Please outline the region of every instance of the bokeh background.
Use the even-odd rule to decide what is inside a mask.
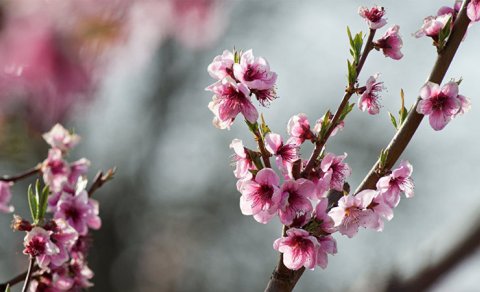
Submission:
[[[263,226],[240,213],[228,146],[233,138],[242,138],[251,147],[255,146],[245,126],[239,121],[228,131],[216,130],[211,123],[212,115],[206,107],[212,96],[203,89],[212,82],[205,69],[213,58],[225,49],[254,49],[255,54],[265,57],[278,75],[278,99],[262,111],[272,130],[286,135],[286,122],[294,114],[304,112],[314,121],[328,109],[334,110],[340,101],[346,80],[347,24],[354,32],[368,29],[357,13],[358,6],[377,4],[372,1],[264,0],[190,0],[6,1],[0,3],[0,174],[13,174],[29,168],[46,157],[47,147],[39,135],[58,121],[82,135],[82,142],[71,158],[88,157],[92,162],[91,179],[97,170],[117,166],[116,178],[94,195],[101,205],[102,229],[94,233],[94,247],[88,261],[95,274],[93,291],[263,291],[277,258],[271,243],[281,234],[278,220]],[[440,132],[434,132],[424,120],[404,155],[414,166],[415,198],[402,201],[382,233],[362,230],[353,240],[337,235],[339,253],[330,258],[329,268],[306,272],[297,287],[297,291],[375,291],[393,273],[408,278],[440,258],[470,230],[479,224],[480,193],[477,188],[480,160],[478,89],[480,25],[473,25],[445,79],[464,77],[460,92],[472,99],[473,107],[469,113],[455,120]],[[356,110],[348,117],[345,130],[331,140],[328,150],[338,154],[348,152],[347,161],[354,171],[348,183],[355,189],[395,132],[386,112],[396,112],[400,106],[399,90],[404,89],[408,106],[413,104],[435,61],[435,51],[429,39],[416,39],[411,35],[421,26],[423,17],[434,14],[441,5],[453,5],[452,1],[387,1],[377,3],[386,7],[389,24],[400,24],[405,58],[397,62],[373,51],[360,77],[361,83],[378,71],[387,90],[383,95],[381,113],[374,117]],[[9,230],[10,215],[0,214],[0,282],[24,270],[28,261],[21,251],[22,235]],[[480,268],[480,253],[472,253],[468,259],[435,284],[431,291],[477,291]],[[13,187],[16,214],[28,216],[25,197],[27,181]],[[308,157],[310,148],[301,150]]]

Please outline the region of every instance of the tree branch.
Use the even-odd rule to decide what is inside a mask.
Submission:
[[[34,268],[35,261],[35,257],[31,256],[30,255],[29,261],[29,265],[26,276],[24,284],[22,291],[23,292],[27,292],[31,279]]]
[[[114,168],[108,169],[106,173],[104,175],[102,171],[98,172],[94,179],[92,184],[88,190],[88,195],[91,197],[94,192],[101,187],[108,181],[112,179],[115,174],[116,170],[115,166]]]
[[[41,168],[41,164],[38,164],[38,165],[24,172],[17,175],[11,176],[7,176],[7,175],[0,177],[0,181],[9,182],[15,182],[19,180],[23,179],[36,174],[40,172]]]

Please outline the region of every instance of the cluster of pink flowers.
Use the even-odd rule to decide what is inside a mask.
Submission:
[[[459,94],[459,87],[457,82],[452,81],[447,83],[442,88],[437,84],[430,82],[426,83],[420,92],[420,96],[422,99],[418,104],[416,109],[418,113],[430,116],[429,117],[429,122],[432,128],[437,131],[442,129],[454,118],[470,110],[471,104],[469,98]]]
[[[213,99],[209,104],[209,109],[214,113],[215,117],[213,123],[217,128],[224,129],[229,129],[233,123],[237,115],[241,113],[250,123],[255,123],[258,118],[258,111],[250,100],[253,94],[263,107],[276,98],[275,86],[277,75],[275,72],[271,71],[268,63],[263,57],[254,57],[252,49],[242,53],[236,52],[232,52],[225,50],[222,55],[216,56],[213,61],[208,67],[208,71],[211,77],[219,80],[205,89],[214,93]]]
[[[85,189],[86,185],[85,175],[89,166],[89,161],[83,158],[70,164],[64,160],[64,156],[79,142],[80,137],[67,131],[61,125],[57,124],[47,133],[42,136],[51,147],[47,158],[41,165],[44,183],[49,187],[51,194],[49,195],[47,212],[52,214],[53,219],[47,221],[43,224],[31,225],[28,221],[20,220],[16,228],[27,232],[24,241],[24,253],[35,258],[38,266],[43,272],[40,277],[33,281],[30,287],[30,291],[43,291],[48,288],[48,291],[74,291],[93,286],[89,280],[93,277],[93,272],[88,268],[86,260],[90,238],[89,229],[99,229],[101,225],[98,202],[90,198],[88,193]]]

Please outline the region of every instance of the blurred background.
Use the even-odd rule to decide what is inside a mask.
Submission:
[[[228,145],[233,138],[243,139],[249,148],[255,147],[247,128],[239,121],[228,131],[216,130],[211,123],[213,116],[206,107],[212,96],[203,89],[214,82],[205,71],[211,60],[225,49],[254,49],[254,54],[265,57],[278,75],[278,99],[262,112],[273,131],[286,135],[286,123],[292,115],[303,112],[313,121],[339,104],[346,81],[347,25],[355,32],[368,29],[357,13],[358,6],[377,4],[372,1],[341,1],[235,0],[122,0],[50,1],[4,0],[0,5],[0,174],[14,174],[31,167],[46,157],[47,147],[39,135],[59,121],[82,136],[82,143],[71,155],[73,159],[85,157],[92,161],[90,179],[97,170],[117,166],[116,178],[95,194],[103,222],[101,230],[94,232],[94,245],[88,263],[95,273],[93,291],[263,291],[277,259],[271,243],[280,236],[281,226],[277,219],[264,226],[241,214]],[[337,236],[338,254],[329,258],[329,268],[305,272],[296,291],[374,291],[394,273],[401,279],[411,277],[441,258],[475,226],[479,225],[480,192],[476,188],[480,165],[478,86],[479,67],[480,25],[473,25],[444,80],[463,77],[460,93],[472,99],[472,111],[450,123],[442,132],[436,132],[424,121],[404,155],[414,166],[415,198],[401,201],[394,218],[381,233],[363,230],[353,239]],[[453,5],[452,1],[382,1],[390,25],[399,24],[404,43],[404,58],[397,62],[373,51],[360,77],[361,83],[378,71],[387,90],[383,95],[381,113],[374,117],[356,110],[348,117],[345,130],[331,140],[327,150],[336,154],[349,153],[347,160],[354,172],[348,182],[355,189],[394,134],[387,112],[396,112],[400,106],[399,90],[404,88],[407,105],[413,104],[434,63],[436,55],[430,39],[416,39],[411,35],[421,27],[424,17],[434,14],[441,5]],[[20,273],[28,265],[21,246],[23,235],[10,230],[11,215],[0,213],[0,283]],[[476,291],[480,264],[480,253],[470,253],[468,258],[433,286],[431,291]],[[26,182],[13,186],[15,213],[27,217]],[[311,150],[307,147],[301,150],[306,157]]]

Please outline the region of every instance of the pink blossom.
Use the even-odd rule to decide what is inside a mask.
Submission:
[[[414,34],[416,38],[420,38],[421,37],[426,36],[430,37],[436,41],[438,41],[438,37],[440,32],[445,26],[449,20],[449,19],[453,17],[451,13],[441,15],[437,16],[430,16],[424,19],[424,22],[422,27]]]
[[[0,211],[6,213],[10,213],[14,211],[14,206],[10,205],[10,201],[12,196],[10,189],[13,184],[13,183],[10,182],[0,181]]]
[[[437,84],[428,81],[422,88],[420,94],[422,100],[418,103],[417,112],[429,116],[429,122],[433,129],[437,131],[443,129],[461,109],[462,99],[458,99],[458,85],[454,82],[450,82],[444,85],[442,88]]]
[[[215,96],[214,96],[212,101],[207,105],[210,110],[215,116],[213,120],[212,119],[212,123],[216,128],[221,129],[227,129],[229,130],[234,121],[234,118],[230,118],[225,120],[220,119],[219,108],[220,110],[220,101],[222,101]]]
[[[23,252],[24,254],[36,257],[38,266],[43,269],[47,268],[51,261],[52,257],[60,253],[59,248],[52,242],[51,238],[52,231],[47,231],[40,227],[34,227],[31,231],[27,232],[27,234],[24,239],[24,246],[25,248]]]
[[[383,177],[377,182],[377,189],[383,194],[385,201],[391,208],[395,208],[398,204],[400,200],[400,193],[404,192],[407,198],[413,197],[414,193],[414,184],[411,175],[413,171],[412,165],[407,161],[402,161],[397,169],[393,170],[391,174]]]
[[[304,230],[295,228],[291,228],[286,231],[287,236],[274,240],[273,248],[283,254],[283,262],[286,267],[292,270],[299,270],[302,266],[309,269],[314,269],[315,265],[316,267],[318,253],[319,243],[317,239]]]
[[[54,148],[57,148],[65,152],[70,150],[77,145],[80,140],[79,136],[75,134],[72,134],[68,131],[61,125],[57,123],[50,131],[46,133],[42,136],[49,145]]]
[[[262,106],[268,106],[270,102],[277,98],[278,97],[276,91],[275,87],[273,87],[271,88],[262,90],[254,89],[251,90],[259,102]]]
[[[214,104],[211,106],[211,110],[215,108],[218,104],[218,117],[220,121],[226,121],[233,120],[241,112],[249,122],[254,123],[258,118],[258,113],[256,109],[250,101],[250,91],[244,84],[236,83],[231,77],[227,77],[222,80],[217,82],[206,88],[206,90],[211,91],[215,94],[213,100]]]
[[[292,144],[299,145],[303,144],[305,140],[314,140],[315,136],[313,132],[311,131],[309,122],[307,117],[305,113],[300,113],[300,114],[292,116],[289,121],[287,127],[287,132],[292,137],[288,140],[292,142]]]
[[[87,264],[83,258],[78,257],[72,259],[70,265],[70,269],[74,279],[76,288],[77,287],[84,288],[88,288],[93,286],[93,285],[90,281],[90,279],[92,279],[94,275],[93,271],[87,266]]]
[[[467,15],[472,22],[475,22],[480,21],[480,0],[473,0],[468,4],[467,9]]]
[[[381,193],[380,191],[376,190],[366,190],[363,192],[369,192],[373,196],[373,200],[367,208],[373,210],[377,215],[378,220],[376,230],[378,231],[382,231],[384,227],[383,219],[390,221],[394,216],[393,212],[393,208],[387,203],[385,197],[385,193]]]
[[[312,182],[304,179],[299,179],[295,181],[291,180],[285,181],[280,190],[281,194],[281,199],[278,211],[279,217],[282,224],[287,225],[291,225],[296,217],[300,217],[307,213],[311,213],[313,209],[310,199],[313,199],[315,185]]]
[[[57,208],[54,214],[54,218],[58,219],[59,218],[64,219],[77,231],[79,235],[84,235],[88,232],[88,228],[97,229],[101,228],[101,220],[98,215],[99,211],[98,202],[92,199],[88,198],[88,194],[84,189],[73,196],[67,193],[63,193],[58,201]]]
[[[328,214],[335,222],[335,227],[338,227],[338,231],[342,234],[347,236],[350,238],[357,234],[359,227],[369,228],[377,230],[379,227],[379,215],[372,210],[367,208],[372,202],[377,192],[370,190],[366,190],[359,193],[355,196],[348,195],[341,198],[338,202],[338,207],[332,208]]]
[[[234,54],[228,50],[224,50],[223,54],[215,57],[210,65],[209,65],[207,70],[211,77],[220,80],[228,76],[233,77]]]
[[[381,38],[374,43],[376,49],[381,49],[386,57],[389,57],[395,60],[401,59],[404,55],[400,51],[403,45],[403,41],[398,33],[399,29],[399,25],[395,25],[388,29],[382,38]]]
[[[445,6],[442,7],[438,10],[437,15],[438,16],[449,14],[453,15],[453,19],[452,23],[455,20],[461,8],[463,1],[461,0],[456,0],[453,7]]]
[[[68,182],[68,178],[70,174],[70,170],[69,166],[65,160],[64,162],[62,155],[63,155],[61,150],[57,148],[53,148],[49,150],[47,159],[43,162],[41,168],[43,175],[43,179],[45,183],[49,186],[52,192],[58,192],[62,190],[64,185]]]
[[[59,253],[52,257],[52,264],[58,267],[64,263],[70,258],[68,253],[74,245],[78,238],[78,232],[63,219],[55,219],[52,223],[53,227],[49,230],[54,232],[51,236],[52,243],[53,241],[59,249]]]
[[[331,172],[330,188],[340,191],[343,191],[343,186],[346,178],[351,175],[351,170],[347,163],[342,163],[347,156],[346,152],[345,154],[340,156],[336,156],[331,153],[327,153],[321,162],[320,167],[324,173]]]
[[[231,143],[230,146],[235,152],[234,156],[234,160],[236,164],[236,168],[234,172],[235,177],[240,179],[246,177],[250,173],[249,170],[255,170],[256,168],[253,162],[248,153],[244,147],[242,141],[238,139],[234,139]]]
[[[383,87],[383,82],[377,82],[377,77],[378,79],[379,74],[375,74],[368,79],[366,84],[366,88],[359,100],[358,105],[363,112],[368,111],[369,114],[373,115],[378,114],[380,109],[379,98],[378,93],[382,91]]]
[[[264,58],[260,57],[254,57],[252,50],[248,50],[241,55],[239,64],[234,64],[234,76],[241,82],[247,86],[251,89],[264,90],[272,88],[275,84],[277,78],[277,74],[271,71],[268,62]]]
[[[314,126],[314,131],[313,129],[314,134],[318,135],[321,131],[322,130],[322,126],[324,119],[323,117],[316,121],[316,123]],[[336,135],[339,131],[343,130],[344,126],[344,121],[340,121],[335,127],[330,135],[332,137]],[[329,117],[330,121],[333,119],[334,115],[330,113]]]
[[[317,255],[316,259],[317,265],[324,269],[327,267],[328,263],[328,254],[329,254],[333,255],[337,253],[337,249],[336,240],[331,236],[322,236],[318,238],[317,238],[320,245],[318,249],[317,250]]]
[[[253,180],[242,182],[240,191],[242,195],[240,198],[240,207],[243,215],[253,215],[255,220],[261,223],[265,224],[272,218],[273,218],[278,209],[281,198],[281,193],[279,189],[279,178],[273,170],[269,168],[264,168],[258,172]]]
[[[385,15],[385,11],[383,7],[377,6],[373,6],[373,7],[369,9],[366,7],[360,7],[358,11],[359,15],[363,18],[364,18],[368,25],[370,29],[374,30],[382,28],[387,22],[383,17]]]
[[[336,232],[335,223],[333,220],[328,214],[328,198],[322,198],[317,204],[315,210],[315,218],[319,223],[320,221],[319,228],[321,233],[323,233],[330,234]]]
[[[278,167],[284,172],[288,168],[287,164],[293,163],[298,157],[298,147],[294,144],[284,144],[282,138],[279,134],[273,133],[268,133],[265,137],[265,147],[267,151],[276,156],[276,162]]]

